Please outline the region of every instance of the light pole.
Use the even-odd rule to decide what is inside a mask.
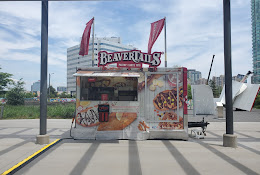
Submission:
[[[53,73],[49,73],[49,102],[50,100],[50,79],[52,74],[55,74]]]
[[[226,134],[223,135],[223,146],[228,147],[237,147],[237,137],[234,133],[233,128],[233,111],[232,90],[232,65],[231,60],[232,62],[231,55],[232,57],[231,50],[231,25],[230,4],[230,0],[223,0],[223,7],[224,37],[224,52],[225,82],[225,92],[226,112]]]
[[[42,1],[42,7],[41,26],[41,73],[40,100],[40,131],[39,135],[37,135],[36,139],[36,143],[39,144],[48,144],[49,142],[49,136],[45,133],[47,133],[47,74],[47,66],[48,54],[47,56],[48,50],[48,0],[44,1]]]

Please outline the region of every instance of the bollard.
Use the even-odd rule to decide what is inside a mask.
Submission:
[[[1,106],[1,108],[0,119],[2,119],[3,118],[4,106]]]
[[[223,118],[223,106],[217,106],[218,116],[218,118]]]
[[[218,119],[219,119],[223,118],[224,114],[223,116],[223,104],[220,102],[216,102],[217,110]]]

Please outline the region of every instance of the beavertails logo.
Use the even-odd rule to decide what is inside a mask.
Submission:
[[[155,52],[151,54],[141,52],[140,50],[133,50],[129,51],[119,52],[108,53],[105,51],[100,51],[98,54],[99,63],[98,61],[98,67],[103,67],[109,64],[112,64],[117,63],[117,67],[139,68],[142,68],[142,64],[148,64],[150,68],[151,67],[158,67],[161,63],[160,57],[161,57],[162,52]]]

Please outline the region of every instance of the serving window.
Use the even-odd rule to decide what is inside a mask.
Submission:
[[[138,79],[135,77],[80,77],[81,81],[80,86],[81,84],[80,100],[93,101],[136,101],[138,100],[137,91],[137,87]]]

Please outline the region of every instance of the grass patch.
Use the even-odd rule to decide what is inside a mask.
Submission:
[[[17,106],[5,105],[4,108],[4,112],[3,119],[38,119],[40,116],[40,107],[39,105],[31,106],[27,106],[21,105],[23,106]],[[75,104],[57,104],[53,105],[48,105],[47,110],[47,117],[51,119],[52,118],[69,119],[74,117],[75,108]]]

